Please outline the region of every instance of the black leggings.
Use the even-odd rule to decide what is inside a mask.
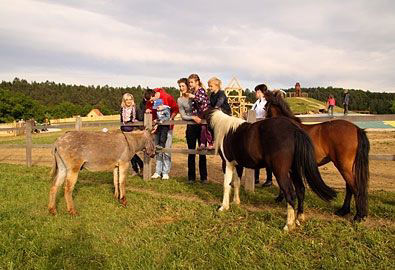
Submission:
[[[197,141],[200,146],[200,142],[201,126],[199,125],[187,125],[186,133],[186,137],[188,148],[189,149],[196,149],[196,143]],[[191,181],[195,181],[196,179],[195,156],[197,155],[193,154],[189,154],[188,157],[188,180]],[[199,166],[200,180],[202,181],[206,181],[207,179],[207,165],[206,156],[204,155],[199,155]]]
[[[131,160],[131,164],[133,169],[136,173],[139,173],[139,168],[140,170],[140,172],[143,168],[143,162],[140,157],[139,157],[136,153]]]

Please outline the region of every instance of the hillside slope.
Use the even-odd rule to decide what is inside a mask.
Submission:
[[[325,103],[318,100],[312,98],[300,97],[294,97],[290,98],[285,98],[286,102],[290,105],[291,110],[296,114],[298,114],[319,113],[320,108],[321,109],[326,109],[326,105]],[[334,112],[343,112],[343,108],[341,108],[335,105]]]

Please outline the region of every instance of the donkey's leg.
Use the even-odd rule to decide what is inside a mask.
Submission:
[[[239,166],[236,166],[236,172],[237,172],[235,177],[234,178],[234,182],[233,187],[234,185],[234,197],[233,202],[238,205],[240,204],[240,198],[239,194],[240,186],[240,180],[242,176],[243,172],[243,167]]]
[[[126,195],[126,184],[127,170],[128,172],[130,162],[128,161],[126,162],[120,162],[119,165],[119,182],[120,196],[119,196],[121,204],[122,204],[125,208],[127,204]]]
[[[118,200],[119,198],[119,167],[115,167],[113,171],[113,175],[114,189],[114,198]]]
[[[74,206],[72,195],[72,192],[76,183],[78,178],[78,174],[80,170],[80,165],[79,167],[75,167],[67,170],[66,181],[64,189],[64,194],[66,203],[67,211],[73,216],[79,215],[78,214]]]
[[[66,175],[66,168],[63,163],[59,157],[55,156],[57,164],[57,173],[53,181],[49,194],[49,202],[48,206],[49,212],[53,215],[57,214],[56,213],[56,196],[58,189],[64,182]]]
[[[231,188],[231,183],[233,174],[234,166],[234,165],[228,162],[226,162],[226,166],[224,178],[224,188],[223,201],[222,205],[219,209],[219,211],[229,210],[229,200]]]

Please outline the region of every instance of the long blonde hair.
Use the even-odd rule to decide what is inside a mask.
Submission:
[[[123,108],[127,107],[125,102],[126,98],[130,97],[131,98],[133,102],[131,106],[134,107],[135,105],[135,103],[133,95],[129,93],[124,93],[126,94],[123,94],[122,98],[121,107]]]
[[[188,80],[191,80],[192,79],[199,82],[199,86],[205,90],[206,92],[206,89],[204,85],[201,81],[199,76],[196,74],[191,74],[188,78]]]

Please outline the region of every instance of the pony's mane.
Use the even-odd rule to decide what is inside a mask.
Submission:
[[[210,118],[210,123],[214,131],[214,137],[215,141],[214,144],[216,153],[217,153],[219,148],[220,148],[224,138],[229,131],[234,130],[243,123],[245,122],[245,120],[235,117],[230,116],[226,114],[219,110],[216,110],[211,113]]]
[[[276,106],[281,114],[282,115],[286,117],[290,118],[298,122],[298,123],[302,123],[300,119],[294,115],[289,106],[285,101],[282,96],[280,91],[276,92],[276,91],[271,92],[267,91],[266,93],[265,91],[265,98],[268,104],[269,105]]]

